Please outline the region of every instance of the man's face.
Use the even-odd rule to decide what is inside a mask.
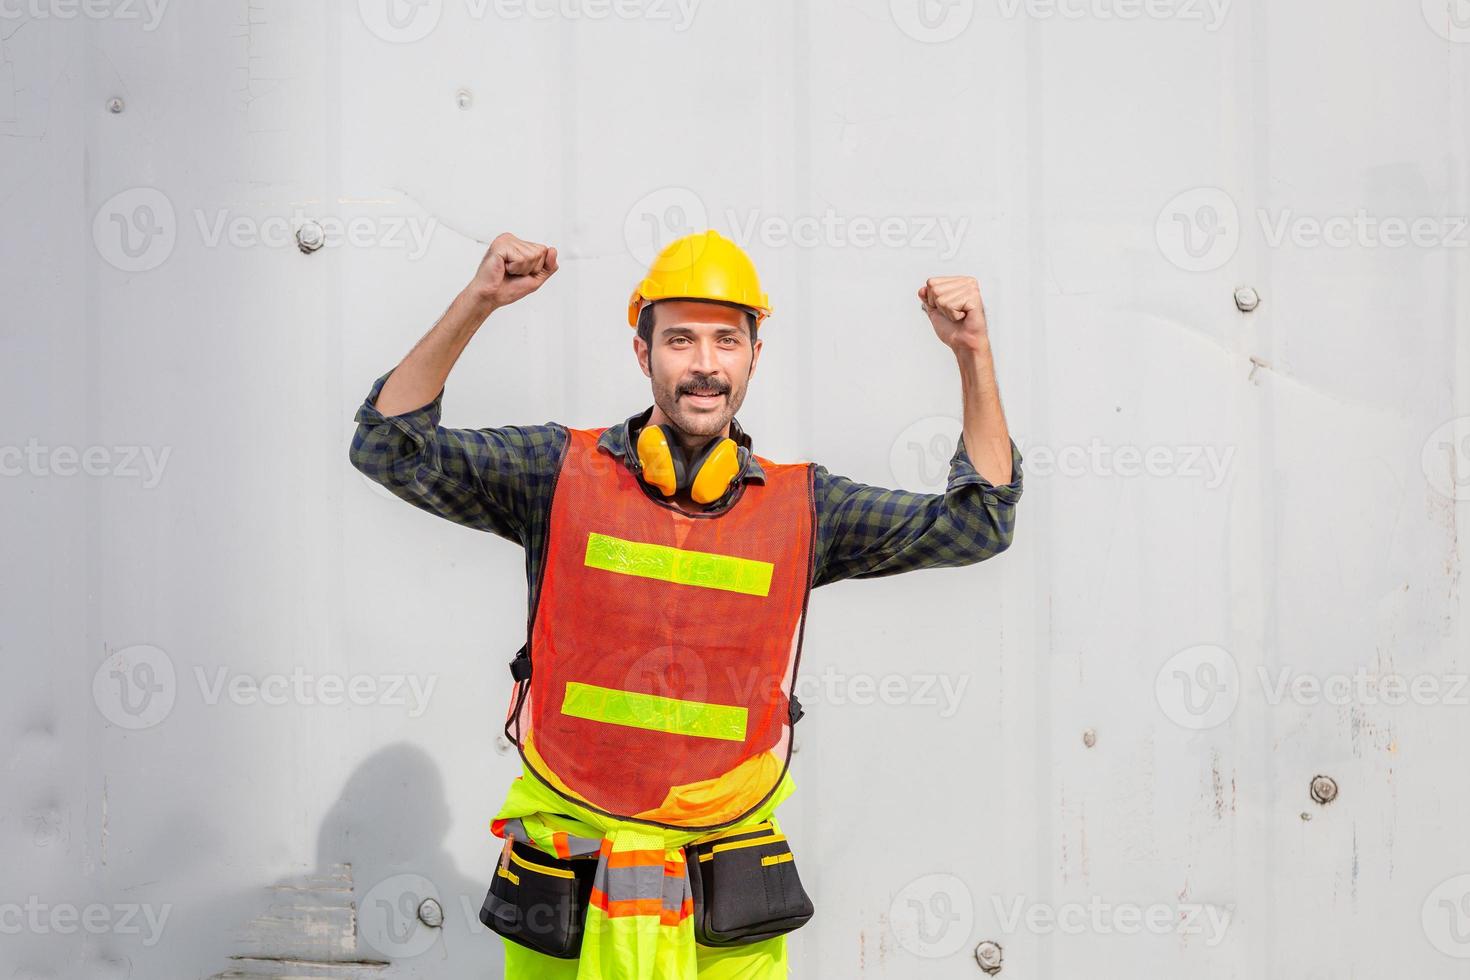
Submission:
[[[742,405],[763,341],[751,344],[744,311],[730,306],[690,300],[664,300],[655,304],[651,347],[635,336],[635,349],[645,375],[650,378],[656,409],[652,422],[666,421],[695,438],[721,434]]]

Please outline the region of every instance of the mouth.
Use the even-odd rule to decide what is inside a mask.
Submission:
[[[724,397],[723,393],[717,392],[695,392],[691,391],[685,393],[684,397],[696,405],[703,406],[713,406],[719,403]]]

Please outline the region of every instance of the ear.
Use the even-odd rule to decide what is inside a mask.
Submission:
[[[752,360],[748,378],[753,378],[756,372],[756,368],[763,345],[764,338],[757,340],[753,346],[752,351]]]
[[[650,352],[648,346],[643,342],[642,338],[635,334],[633,341],[633,346],[636,357],[645,376],[651,379],[651,367],[649,359]]]

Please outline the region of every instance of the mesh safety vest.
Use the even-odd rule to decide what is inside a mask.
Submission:
[[[738,486],[732,504],[711,514],[691,514],[649,495],[631,472],[596,447],[603,429],[571,429],[554,487],[547,543],[528,629],[531,676],[517,683],[505,726],[527,766],[559,794],[604,816],[687,830],[717,829],[751,814],[772,795],[789,766],[792,724],[801,711],[790,694],[797,670],[814,560],[815,522],[812,463],[777,464],[758,456],[767,480]]]

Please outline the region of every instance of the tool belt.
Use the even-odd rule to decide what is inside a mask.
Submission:
[[[793,931],[808,922],[815,910],[801,883],[787,838],[768,821],[683,847],[692,895],[695,943],[708,947],[730,947],[758,942]],[[512,840],[508,854],[497,870],[478,917],[485,926],[505,938],[554,958],[575,959],[579,956],[598,858],[593,856],[562,859],[529,843]]]
[[[693,898],[693,914],[696,942],[706,947],[727,947],[759,942],[794,930],[805,924],[814,914],[814,906],[801,884],[787,838],[767,822],[684,847]]]
[[[532,844],[511,840],[508,858],[497,869],[479,915],[481,922],[499,935],[544,954],[557,958],[574,959],[579,955],[588,904],[598,861],[596,856],[564,859],[549,854]]]

